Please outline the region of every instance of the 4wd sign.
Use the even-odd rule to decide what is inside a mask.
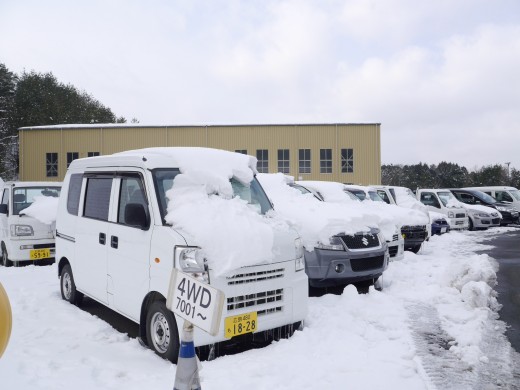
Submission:
[[[182,318],[188,321],[199,328],[209,333],[214,336],[218,333],[224,301],[224,296],[223,292],[214,288],[209,285],[198,280],[174,268],[171,275],[166,307],[170,310]]]

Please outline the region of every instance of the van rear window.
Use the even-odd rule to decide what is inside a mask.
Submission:
[[[112,182],[113,178],[89,178],[87,184],[85,198],[84,216],[105,221],[108,221],[109,208]]]
[[[70,178],[68,192],[67,205],[67,209],[70,214],[78,216],[79,203],[80,199],[81,188],[83,176],[82,174],[72,174]]]

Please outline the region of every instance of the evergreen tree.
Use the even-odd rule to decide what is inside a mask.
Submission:
[[[0,177],[6,180],[8,180],[16,177],[16,166],[17,134],[12,125],[13,119],[14,96],[15,98],[17,77],[14,73],[10,72],[4,64],[0,64]]]
[[[457,188],[464,187],[468,180],[468,173],[467,169],[456,164],[442,161],[435,169],[436,177],[435,188]]]

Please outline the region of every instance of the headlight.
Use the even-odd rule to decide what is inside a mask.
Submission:
[[[304,251],[303,244],[301,238],[297,238],[294,242],[295,248],[295,257],[296,259],[300,258],[304,256]]]
[[[335,250],[344,250],[343,244],[341,239],[336,236],[334,236],[329,239],[329,244],[324,244],[320,242],[316,247],[320,249]]]
[[[28,225],[11,225],[10,227],[12,236],[33,236],[34,232],[32,227]]]
[[[475,217],[480,218],[486,218],[490,216],[486,213],[478,213],[474,215]]]
[[[497,206],[497,210],[500,211],[508,211],[508,209],[504,207],[500,206]]]
[[[202,277],[203,282],[209,283],[209,277],[207,263],[202,250],[198,247],[194,247],[176,246],[174,251],[175,261],[175,266],[183,272],[193,274],[194,277]]]
[[[455,216],[454,212],[450,211],[448,213],[448,217],[450,218],[454,218]]]

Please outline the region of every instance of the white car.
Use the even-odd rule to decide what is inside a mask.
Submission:
[[[40,197],[49,197],[58,198],[61,190],[61,182],[5,182],[0,191],[1,195],[0,212],[2,266],[18,265],[22,263],[37,262],[53,262],[55,255],[55,246],[54,227],[52,223],[46,224],[26,214],[26,210]]]
[[[466,207],[456,199],[449,189],[418,189],[416,195],[418,200],[428,208],[428,210],[443,214],[447,219],[451,230],[463,230],[469,228],[469,222],[468,213]]]

